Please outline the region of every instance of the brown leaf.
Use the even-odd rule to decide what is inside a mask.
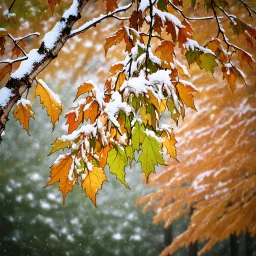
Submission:
[[[107,13],[112,12],[116,9],[118,8],[117,1],[118,0],[106,0],[106,5]]]
[[[59,5],[61,1],[62,0],[48,0],[48,3],[52,13],[53,13],[54,10],[56,5],[58,4]]]
[[[9,75],[12,70],[12,65],[10,64],[5,65],[1,70],[0,68],[0,82],[8,73]]]

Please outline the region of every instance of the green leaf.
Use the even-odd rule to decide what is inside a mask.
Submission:
[[[133,150],[132,145],[131,147],[130,145],[126,147],[125,150],[127,157],[128,159],[129,157],[130,163],[130,167],[132,162],[134,159],[135,161],[134,152],[134,148]]]
[[[138,160],[142,165],[142,172],[144,172],[148,181],[149,174],[156,171],[154,165],[160,164],[164,165],[166,164],[164,160],[163,159],[162,155],[160,152],[161,148],[159,144],[156,139],[150,136],[146,136],[142,145],[142,152]]]
[[[161,10],[162,11],[166,11],[167,12],[168,11],[166,1],[164,0],[159,0],[157,3],[157,8]]]
[[[107,162],[110,168],[110,172],[116,175],[116,178],[122,182],[128,189],[129,187],[130,186],[126,183],[125,178],[125,167],[128,163],[127,157],[124,150],[120,147],[116,145],[115,147],[111,149],[108,153]]]
[[[139,150],[140,148],[140,144],[142,144],[146,135],[145,134],[145,130],[144,126],[137,121],[136,120],[134,131],[133,129],[132,136],[132,146],[134,150]]]
[[[196,4],[196,0],[191,0],[191,4],[192,8],[194,8]]]
[[[215,60],[215,56],[211,54],[207,54],[209,53],[205,54],[202,54],[200,57],[200,62],[199,66],[202,70],[203,68],[207,71],[210,71],[212,73],[214,72],[214,68],[217,66],[218,66],[216,61]]]
[[[194,62],[198,62],[200,57],[201,53],[200,51],[196,49],[197,50],[188,50],[185,55],[189,65],[193,64]]]

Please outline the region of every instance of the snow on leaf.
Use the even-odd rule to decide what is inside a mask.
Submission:
[[[77,100],[77,99],[80,95],[85,93],[90,92],[92,91],[94,87],[91,83],[87,82],[86,82],[80,86],[79,87],[75,98],[74,101]]]
[[[52,125],[53,123],[53,128],[55,128],[55,124],[59,117],[62,112],[62,108],[60,100],[58,96],[52,91],[50,89],[41,79],[39,79],[36,88],[36,96],[40,96],[40,101],[41,103],[43,108],[45,107],[47,111],[47,114],[50,116],[51,120]]]
[[[127,157],[124,150],[120,147],[117,145],[108,152],[107,162],[110,168],[110,172],[116,175],[116,178],[121,181],[121,183],[125,185],[128,189],[129,187],[129,186],[125,180],[125,167],[128,163]]]
[[[34,118],[34,112],[33,112],[31,104],[29,100],[21,99],[17,102],[17,105],[15,109],[13,111],[14,117],[15,117],[17,121],[18,119],[20,123],[27,132],[29,136],[29,121],[31,117]]]
[[[51,154],[61,149],[70,148],[72,144],[72,141],[68,140],[64,138],[60,137],[61,138],[57,138],[53,144],[52,147],[51,152],[48,154]]]
[[[160,164],[165,165],[162,155],[160,152],[161,149],[159,143],[156,139],[151,136],[146,136],[142,145],[142,152],[138,160],[140,162],[141,162],[142,167],[142,171],[143,173],[144,171],[147,181],[151,172],[155,173],[155,167],[154,165]]]
[[[104,181],[108,181],[104,172],[103,169],[97,167],[93,167],[92,170],[88,171],[88,172],[82,184],[83,189],[87,190],[86,191],[86,194],[91,200],[94,204],[96,207],[96,196],[98,192],[98,190],[102,189],[102,184]]]
[[[69,172],[72,170],[73,166],[73,159],[70,153],[65,155],[60,155],[51,167],[50,181],[44,186],[46,187],[55,183],[59,182],[59,189],[62,193],[63,197],[63,201],[65,204],[65,198],[67,193],[72,191],[74,183],[75,183],[75,179],[71,180],[69,178]]]

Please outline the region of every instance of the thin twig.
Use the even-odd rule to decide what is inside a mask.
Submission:
[[[13,0],[13,1],[8,10],[9,12],[9,14],[16,0]]]
[[[16,39],[12,37],[11,34],[8,33],[8,37],[12,40],[16,47],[18,47],[23,54],[24,56],[28,56],[27,55],[20,45],[18,44],[17,40],[14,40]]]

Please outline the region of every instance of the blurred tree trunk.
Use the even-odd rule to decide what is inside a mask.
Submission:
[[[239,256],[239,237],[236,236],[236,234],[231,234],[230,237],[230,255],[233,256]]]
[[[245,242],[246,256],[253,256],[253,239],[247,231],[245,237]]]
[[[170,245],[173,239],[172,232],[172,226],[171,224],[168,228],[164,228],[164,247],[166,247]],[[170,254],[167,256],[171,256]]]

